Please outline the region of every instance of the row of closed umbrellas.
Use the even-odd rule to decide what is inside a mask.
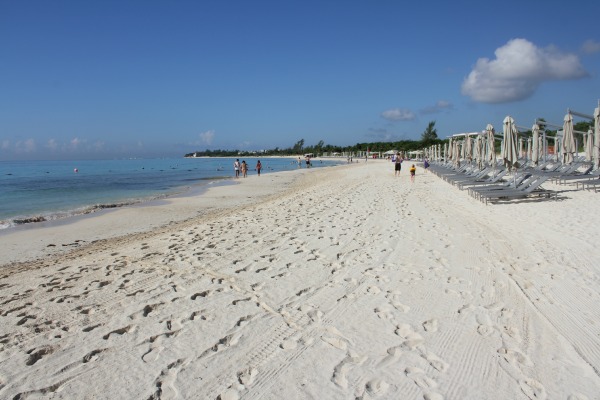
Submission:
[[[483,168],[486,163],[492,166],[496,164],[497,160],[495,149],[495,131],[492,125],[488,124],[485,131],[481,134],[466,134],[464,140],[458,140],[452,137],[446,145],[432,145],[426,152],[428,158],[436,160],[444,159],[452,161],[455,166],[460,166],[461,160],[468,162],[476,161],[479,167]],[[501,150],[501,157],[505,166],[511,169],[517,168],[519,164],[519,155],[522,151],[522,143],[519,139],[519,133],[514,120],[510,115],[503,120],[503,136]],[[573,116],[569,111],[564,118],[562,141],[555,140],[555,152],[560,155],[562,163],[571,164],[574,160],[574,155],[577,151],[574,135]],[[595,168],[600,168],[600,106],[594,110],[594,130],[590,129],[584,137],[584,149],[587,161],[594,161]],[[543,137],[540,133],[540,127],[537,123],[532,126],[532,136],[528,141],[527,155],[530,160],[534,165],[538,165],[539,161],[545,154]],[[557,152],[557,145],[561,146]]]

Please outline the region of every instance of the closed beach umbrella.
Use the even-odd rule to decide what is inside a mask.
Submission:
[[[454,147],[453,146],[453,141],[451,137],[448,142],[448,151],[447,158],[448,160],[452,160],[453,158]]]
[[[466,135],[464,145],[463,143],[464,148],[463,149],[464,153],[464,157],[463,158],[467,161],[471,162],[473,158],[473,142],[472,138],[468,135]]]
[[[519,158],[522,158],[523,156],[523,139],[521,136],[518,141],[518,154]]]
[[[454,140],[453,143],[453,162],[454,164],[457,168],[460,167],[460,148],[458,140]]]
[[[576,151],[573,130],[573,119],[571,113],[567,113],[564,119],[563,132],[562,144],[561,149],[563,157],[563,164],[569,164],[573,162],[573,155]]]
[[[532,140],[532,149],[531,160],[534,165],[537,166],[539,162],[540,144],[539,126],[535,123],[532,128],[533,137]]]
[[[482,136],[478,135],[475,140],[474,153],[474,157],[476,161],[477,165],[479,169],[482,169],[484,164],[483,159],[484,158],[483,151],[483,143]]]
[[[594,140],[594,134],[592,129],[590,128],[588,131],[587,135],[585,137],[585,160],[589,162],[593,160]]]
[[[512,170],[513,168],[518,167],[517,138],[518,135],[514,120],[512,117],[508,116],[503,120],[503,157],[504,163],[506,167]]]
[[[496,157],[495,146],[495,132],[494,127],[489,123],[486,128],[487,146],[487,160],[490,166],[495,166],[497,161]]]
[[[594,110],[594,116],[595,124],[594,139],[594,159],[596,168],[600,168],[600,106]]]

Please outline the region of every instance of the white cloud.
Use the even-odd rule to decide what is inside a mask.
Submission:
[[[46,147],[52,151],[56,151],[58,148],[58,144],[56,140],[52,138],[53,139],[49,139],[46,145]]]
[[[450,110],[454,108],[453,104],[450,102],[443,100],[439,100],[441,101],[437,101],[435,105],[426,107],[419,111],[423,114],[433,114],[441,112],[445,110]]]
[[[32,153],[36,151],[36,144],[34,139],[31,138],[24,141],[17,141],[15,144],[15,151],[18,153]]]
[[[202,143],[210,145],[213,142],[215,134],[214,130],[210,130],[199,134],[200,139]]]
[[[407,121],[414,120],[416,116],[411,110],[405,109],[396,108],[394,109],[387,110],[381,113],[382,117],[388,120],[395,121]]]
[[[539,48],[532,43],[524,39],[514,39],[495,51],[495,59],[480,58],[473,69],[462,84],[462,93],[479,102],[488,103],[500,103],[521,100],[531,96],[544,81],[578,79],[589,75],[582,66],[577,56],[573,54],[562,53],[553,47]]]
[[[592,40],[588,40],[583,43],[582,47],[582,51],[587,54],[592,54],[599,53],[600,51],[600,42],[599,42]]]
[[[81,143],[81,140],[78,138],[73,138],[70,142],[70,147],[75,150],[78,148]]]

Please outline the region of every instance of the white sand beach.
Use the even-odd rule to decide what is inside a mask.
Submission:
[[[139,207],[122,208],[60,224],[24,228],[0,235],[0,398],[99,399],[575,399],[600,399],[600,251],[596,243],[600,228],[600,194],[549,184],[544,186],[561,191],[557,200],[519,200],[487,206],[419,167],[415,184],[410,183],[407,169],[396,179],[390,162],[369,160],[354,165],[268,174],[238,180],[239,184],[210,188],[206,193]]]

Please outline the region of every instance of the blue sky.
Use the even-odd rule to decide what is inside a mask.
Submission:
[[[308,144],[324,143],[344,146],[361,142],[418,139],[429,121],[435,120],[439,137],[482,130],[490,122],[498,131],[505,116],[511,114],[519,126],[531,127],[536,117],[560,124],[568,108],[591,115],[600,98],[600,34],[598,29],[599,1],[505,1],[501,2],[459,1],[402,2],[398,1],[36,1],[0,1],[0,160],[25,159],[68,159],[177,156],[197,150],[212,149],[256,150],[291,146],[302,138]]]

